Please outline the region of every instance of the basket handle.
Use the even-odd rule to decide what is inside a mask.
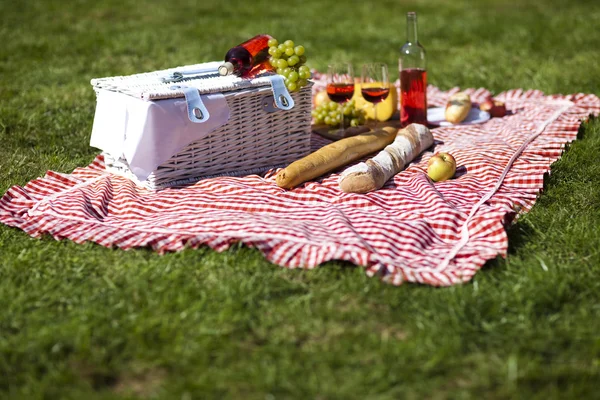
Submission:
[[[273,94],[274,101],[277,108],[285,110],[289,110],[293,108],[295,104],[293,99],[289,93],[285,85],[284,77],[278,74],[265,76],[271,83]]]
[[[201,123],[205,122],[210,118],[210,114],[204,104],[200,96],[199,92],[197,88],[184,86],[175,85],[170,87],[171,90],[181,90],[185,95],[188,112],[188,117],[191,122],[197,123]]]

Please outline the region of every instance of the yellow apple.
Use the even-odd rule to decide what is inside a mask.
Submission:
[[[449,179],[453,177],[456,171],[456,162],[453,156],[448,153],[442,152],[436,154],[430,158],[428,162],[427,173],[430,178],[435,182],[443,181]]]
[[[314,96],[313,103],[313,107],[315,108],[319,106],[323,103],[330,100],[329,99],[329,98],[326,91],[324,90],[319,92]]]
[[[377,106],[377,119],[380,121],[388,121],[398,109],[398,94],[396,88],[393,84],[390,84],[390,93],[386,99],[376,105],[365,100],[361,93],[361,83],[355,83],[355,91],[352,99],[355,100],[355,108],[364,110],[367,118],[374,119],[374,110]],[[372,84],[381,87],[383,83],[374,83]]]

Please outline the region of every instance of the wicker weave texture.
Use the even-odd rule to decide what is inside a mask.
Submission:
[[[238,176],[250,173],[259,173],[275,167],[284,166],[310,153],[311,89],[309,84],[297,92],[292,94],[295,104],[294,108],[288,111],[280,110],[270,112],[263,110],[263,99],[273,96],[270,86],[257,87],[227,92],[223,93],[230,109],[230,118],[228,122],[202,139],[190,144],[159,167],[144,182],[139,182],[131,172],[123,159],[109,154],[105,154],[105,162],[109,171],[124,175],[143,186],[154,190],[179,185],[192,183],[203,178],[223,175]]]

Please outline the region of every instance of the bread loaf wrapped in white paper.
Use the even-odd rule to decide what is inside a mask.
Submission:
[[[374,157],[362,163],[357,164],[344,170],[340,176],[339,183],[341,190],[348,193],[366,193],[380,188],[393,176],[400,171],[423,151],[432,145],[434,141],[433,137],[429,129],[423,125],[417,124],[412,124],[398,131],[394,142],[386,147]]]

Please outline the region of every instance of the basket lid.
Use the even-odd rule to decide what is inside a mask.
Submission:
[[[223,62],[210,62],[208,63],[197,64],[126,76],[120,76],[92,79],[91,83],[95,90],[102,89],[121,93],[145,100],[153,100],[184,97],[184,90],[178,89],[177,86],[196,87],[201,94],[206,94],[240,90],[256,87],[271,86],[271,81],[268,76],[260,76],[253,79],[244,79],[234,75],[221,76],[218,70]]]

